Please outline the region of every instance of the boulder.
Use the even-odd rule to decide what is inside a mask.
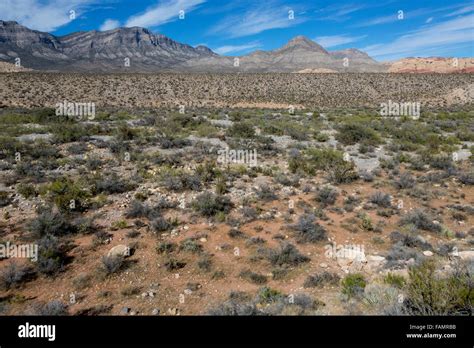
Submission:
[[[107,255],[109,257],[115,257],[119,256],[126,257],[130,256],[130,249],[128,246],[124,245],[121,244],[121,245],[114,246],[114,247],[110,249]]]

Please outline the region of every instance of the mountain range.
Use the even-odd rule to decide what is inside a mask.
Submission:
[[[13,21],[0,21],[0,61],[14,63],[16,58],[20,58],[21,66],[37,70],[91,72],[119,72],[123,71],[142,72],[173,71],[196,72],[295,72],[306,69],[321,69],[338,72],[380,72],[386,70],[386,66],[376,61],[360,50],[350,49],[339,51],[328,51],[315,42],[303,36],[298,36],[289,41],[284,47],[270,51],[256,51],[240,57],[221,56],[202,45],[195,47],[175,41],[163,35],[153,33],[148,29],[139,27],[121,28],[105,31],[81,31],[62,36],[57,36],[44,32],[32,30]]]

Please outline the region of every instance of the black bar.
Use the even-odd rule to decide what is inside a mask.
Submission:
[[[78,344],[83,345],[126,345],[137,346],[149,344],[156,346],[178,345],[182,344],[195,346],[200,345],[256,344],[260,346],[265,345],[283,344],[288,346],[305,345],[342,345],[346,346],[369,345],[385,346],[392,345],[436,346],[441,345],[452,347],[472,347],[474,322],[473,317],[405,317],[353,316],[283,317],[187,317],[183,316],[171,317],[48,317],[14,316],[12,317],[0,317],[0,347],[5,348],[18,345],[49,345],[53,346]],[[55,325],[55,339],[52,343],[46,338],[18,338],[19,326],[26,323],[40,325]],[[406,334],[455,334],[456,337],[426,338],[408,338]]]

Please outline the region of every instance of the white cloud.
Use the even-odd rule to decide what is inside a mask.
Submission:
[[[1,0],[0,5],[2,9],[0,15],[2,20],[12,20],[30,28],[42,31],[53,31],[62,26],[74,20],[70,15],[71,10],[75,11],[76,20],[82,12],[84,12],[88,5],[99,1],[97,0],[53,0],[49,1],[33,0]]]
[[[205,0],[163,0],[156,5],[148,8],[145,12],[128,18],[125,26],[130,27],[136,26],[143,27],[153,27],[179,19],[180,10],[184,11],[185,16],[199,5],[207,1]]]
[[[99,30],[101,31],[105,31],[114,29],[120,26],[120,22],[118,20],[108,19],[104,21],[104,23],[100,26]]]
[[[272,2],[271,2],[248,11],[242,15],[226,17],[209,31],[210,34],[222,34],[232,38],[242,37],[259,33],[267,30],[279,28],[287,28],[304,22],[306,19],[300,15],[295,10],[294,19],[290,19],[288,12],[291,8],[276,5]]]
[[[471,14],[434,25],[429,26],[425,26],[418,30],[401,36],[394,41],[384,44],[371,45],[362,49],[373,57],[385,60],[388,59],[397,59],[403,57],[421,55],[428,51],[432,52],[437,50],[442,51],[446,51],[453,45],[472,42],[474,35],[474,14]]]
[[[431,23],[434,18],[433,17],[429,17],[425,22],[426,23]]]
[[[234,53],[257,48],[261,46],[259,42],[254,42],[252,43],[240,45],[228,45],[219,47],[215,49],[212,50],[218,54],[226,55],[224,54]]]
[[[313,41],[315,41],[325,48],[333,47],[349,43],[358,41],[366,37],[366,35],[358,36],[337,35],[333,35],[335,36],[322,36],[314,38]]]

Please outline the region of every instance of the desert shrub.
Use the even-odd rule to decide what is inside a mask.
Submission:
[[[70,145],[67,149],[67,151],[72,155],[78,155],[86,153],[88,150],[88,144],[85,142],[80,142]]]
[[[75,182],[65,177],[61,177],[53,182],[47,186],[47,190],[52,200],[59,209],[63,212],[68,212],[72,210],[82,211],[87,207],[90,194],[86,188],[78,182]]]
[[[416,210],[412,212],[401,218],[400,223],[402,225],[406,225],[410,224],[416,227],[416,228],[428,231],[441,233],[442,227],[440,223],[435,223],[432,217],[426,213],[420,210]]]
[[[470,171],[472,172],[462,172],[458,175],[458,179],[462,184],[469,185],[474,185],[474,171]]]
[[[400,242],[396,242],[391,248],[387,254],[386,258],[388,262],[387,263],[387,267],[394,266],[400,261],[406,261],[411,259],[418,260],[421,258],[421,254],[417,250],[410,247],[405,246]]]
[[[217,316],[242,316],[259,315],[260,313],[255,304],[251,302],[242,302],[234,299],[230,299],[208,310],[208,315]]]
[[[211,256],[206,254],[199,258],[198,263],[198,265],[199,269],[204,271],[207,272],[211,271],[212,265],[212,260]]]
[[[326,239],[327,234],[325,229],[315,221],[314,215],[308,214],[300,216],[296,224],[290,225],[290,228],[295,231],[298,242],[303,243],[314,243]]]
[[[367,182],[372,182],[374,179],[374,175],[370,172],[366,170],[363,170],[358,173],[360,178],[364,181]]]
[[[8,205],[13,201],[8,193],[9,192],[1,191],[0,191],[0,207],[4,207]]]
[[[51,276],[56,274],[62,270],[66,262],[66,255],[65,251],[64,246],[61,245],[56,237],[52,235],[46,235],[42,237],[38,243],[38,258],[36,266],[39,272],[43,274]]]
[[[240,239],[248,237],[241,231],[237,229],[233,228],[228,232],[228,236],[231,238],[237,239],[242,238]]]
[[[164,264],[164,265],[169,272],[183,268],[186,266],[186,262],[180,261],[173,258],[169,258]]]
[[[453,167],[454,163],[452,157],[447,155],[440,155],[436,156],[432,156],[428,158],[429,165],[433,168],[446,170]]]
[[[29,222],[28,228],[32,233],[41,237],[46,235],[61,236],[71,234],[77,232],[76,227],[71,224],[65,217],[63,214],[53,212],[49,209],[45,208],[47,209],[42,209],[34,219]]]
[[[361,295],[364,291],[366,284],[366,280],[362,274],[355,273],[353,274],[349,274],[341,281],[342,289],[342,293],[350,298],[351,297],[356,297]]]
[[[37,196],[38,192],[36,190],[35,186],[31,184],[27,184],[21,183],[16,187],[16,191],[26,199]],[[1,202],[0,204],[1,206]]]
[[[32,315],[43,316],[63,316],[68,315],[67,305],[62,302],[58,300],[54,300],[43,304],[38,304],[34,305],[31,312]]]
[[[286,265],[291,266],[296,266],[302,263],[310,262],[310,259],[304,255],[302,255],[294,245],[288,243],[281,246],[279,250],[271,250],[268,254],[268,258],[272,265],[277,266],[282,266]]]
[[[337,285],[339,284],[340,278],[336,273],[332,273],[325,271],[322,273],[316,274],[308,276],[303,285],[306,288],[318,287],[322,287],[327,284],[333,285]]]
[[[274,303],[282,299],[285,299],[285,295],[279,291],[266,286],[260,289],[256,297],[256,302],[262,304],[267,304]]]
[[[197,253],[201,253],[203,249],[202,245],[198,243],[195,239],[191,238],[188,238],[181,242],[180,246],[180,250],[188,252]]]
[[[249,221],[254,220],[258,217],[258,213],[256,209],[252,207],[248,206],[244,206],[241,210],[242,216]]]
[[[118,272],[124,267],[125,261],[124,256],[120,256],[116,255],[118,256],[105,256],[102,258],[102,262],[101,269],[106,276],[108,276]]]
[[[88,274],[81,274],[72,280],[72,284],[74,287],[75,288],[80,290],[85,289],[90,287],[92,279],[92,276]]]
[[[436,273],[435,262],[428,260],[418,266],[410,268],[409,273],[409,277],[406,288],[406,297],[404,303],[405,310],[408,314],[413,315],[472,315],[474,296],[474,283],[473,279],[472,268],[464,266],[459,267],[452,273],[446,276],[442,276]]]
[[[31,279],[34,275],[34,271],[30,266],[26,265],[21,265],[15,262],[11,262],[6,266],[4,267],[0,273],[0,288],[7,290],[16,287],[25,282]]]
[[[338,194],[337,190],[329,186],[325,186],[316,193],[316,195],[315,199],[323,205],[326,206],[334,204],[336,201]]]
[[[275,194],[275,190],[270,187],[266,185],[261,185],[256,191],[256,195],[259,200],[267,202],[275,200],[279,197]]]
[[[406,282],[405,278],[403,276],[394,274],[392,273],[388,273],[383,279],[386,284],[393,286],[397,288],[401,289],[405,286]]]
[[[135,218],[144,217],[148,215],[149,211],[149,207],[138,200],[133,200],[130,204],[125,215],[128,218]]]
[[[370,125],[353,122],[343,124],[338,127],[338,132],[336,136],[337,140],[346,145],[353,145],[357,143],[362,142],[365,144],[375,145],[382,142],[380,137],[378,133],[374,130],[368,127]]]
[[[394,182],[395,187],[399,189],[407,189],[412,188],[415,186],[416,182],[415,178],[409,174],[407,173],[402,173],[399,178],[396,180]]]
[[[233,205],[229,198],[225,196],[220,195],[216,195],[212,193],[208,192],[204,192],[196,197],[192,204],[193,209],[200,213],[201,215],[209,217],[215,216],[218,212],[227,213],[232,209]]]
[[[377,192],[370,196],[370,202],[382,207],[386,208],[391,207],[391,195],[383,193],[384,192],[377,191]]]
[[[167,254],[171,253],[176,250],[177,246],[177,244],[172,242],[160,242],[156,248],[157,253],[160,254]]]
[[[88,136],[89,132],[88,128],[82,125],[78,124],[54,124],[49,126],[49,130],[53,135],[53,141],[56,143],[64,143],[75,142],[81,140],[81,138]]]
[[[161,169],[160,173],[159,178],[160,185],[168,190],[177,192],[188,189],[191,190],[198,191],[201,189],[202,183],[201,177],[197,174],[193,174],[180,170],[165,167]]]
[[[99,176],[94,179],[94,193],[101,193],[114,194],[127,192],[134,189],[135,185],[131,184],[132,183],[126,181],[119,178],[117,174],[113,173],[113,174],[106,176]]]
[[[258,273],[253,272],[249,270],[245,270],[240,273],[240,277],[241,277],[255,284],[260,285],[267,283],[267,277]]]
[[[168,230],[172,227],[172,224],[164,218],[165,217],[160,216],[151,221],[151,222],[150,226],[153,232],[158,233],[164,232]]]
[[[251,124],[242,122],[237,122],[227,129],[226,134],[226,135],[230,137],[243,138],[252,138],[255,136],[255,132],[254,128]]]

